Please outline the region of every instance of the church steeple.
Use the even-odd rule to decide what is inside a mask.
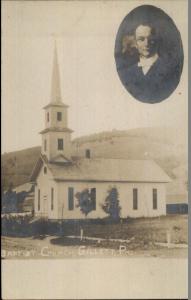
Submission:
[[[61,93],[60,82],[60,78],[58,62],[58,58],[57,51],[56,43],[55,41],[54,56],[53,61],[53,65],[51,83],[51,103],[57,103],[61,102]]]
[[[71,160],[71,136],[72,130],[68,128],[67,113],[68,106],[63,103],[61,99],[61,93],[60,78],[58,61],[56,45],[55,46],[54,53],[52,74],[51,83],[51,98],[49,104],[44,107],[45,111],[45,129],[39,133],[43,134],[42,135],[42,154],[45,155],[50,162],[63,162]]]

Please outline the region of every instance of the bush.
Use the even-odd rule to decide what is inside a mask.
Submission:
[[[120,216],[120,213],[121,207],[119,206],[118,191],[116,187],[115,187],[108,189],[108,194],[105,200],[105,202],[102,206],[102,208],[106,214],[108,214],[111,219],[114,220],[119,220]]]

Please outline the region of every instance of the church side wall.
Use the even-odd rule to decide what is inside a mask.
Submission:
[[[166,197],[165,184],[161,183],[129,183],[128,188],[124,185],[126,184],[121,184],[119,188],[120,200],[122,208],[122,209],[121,213],[124,218],[128,216],[131,217],[153,217],[162,215],[166,215]],[[133,209],[133,190],[135,187],[138,191],[138,209],[136,210]],[[153,189],[157,189],[157,209],[153,209]]]
[[[82,219],[86,217],[81,212],[79,207],[76,207],[77,204],[77,200],[75,196],[74,197],[74,210],[68,210],[68,188],[73,186],[74,190],[74,196],[77,192],[82,192],[85,188],[86,189],[96,188],[96,210],[89,213],[87,218],[102,218],[107,216],[101,207],[105,199],[108,194],[107,191],[112,187],[116,186],[119,193],[119,198],[121,209],[121,218],[132,217],[152,217],[166,214],[166,205],[165,184],[161,183],[115,183],[115,184],[107,182],[108,183],[88,182],[58,182],[58,219]],[[133,209],[133,191],[134,187],[138,189],[138,209],[136,210]],[[157,209],[153,209],[153,189],[157,189]]]

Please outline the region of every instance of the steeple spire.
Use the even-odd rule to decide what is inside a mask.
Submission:
[[[56,41],[55,44],[54,52],[53,65],[52,75],[51,90],[51,103],[61,103],[61,93],[60,82],[60,78],[58,62],[57,52]]]
[[[55,45],[54,51],[53,68],[52,73],[51,100],[49,104],[44,107],[45,111],[45,129],[40,132],[42,136],[42,154],[45,155],[49,162],[68,162],[71,158],[71,136],[72,130],[68,128],[67,113],[68,106],[62,102],[61,97],[60,81],[58,61],[57,54],[56,43]]]

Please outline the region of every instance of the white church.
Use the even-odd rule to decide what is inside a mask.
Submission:
[[[102,208],[102,206],[108,194],[108,190],[114,187],[118,190],[119,204],[121,208],[120,215],[121,218],[134,217],[152,217],[166,214],[166,184],[171,181],[167,174],[153,161],[149,160],[136,160],[114,159],[96,158],[91,155],[91,149],[86,150],[83,158],[72,157],[71,136],[72,130],[68,128],[68,106],[62,102],[57,54],[55,48],[53,67],[51,93],[51,102],[44,107],[45,113],[45,129],[41,131],[42,139],[42,143],[41,154],[31,174],[31,182],[35,183],[35,216],[42,217],[52,220],[80,219],[85,218],[78,205],[76,195],[87,188],[94,199],[94,206],[92,211],[88,214],[87,218],[105,218],[107,215]]]

